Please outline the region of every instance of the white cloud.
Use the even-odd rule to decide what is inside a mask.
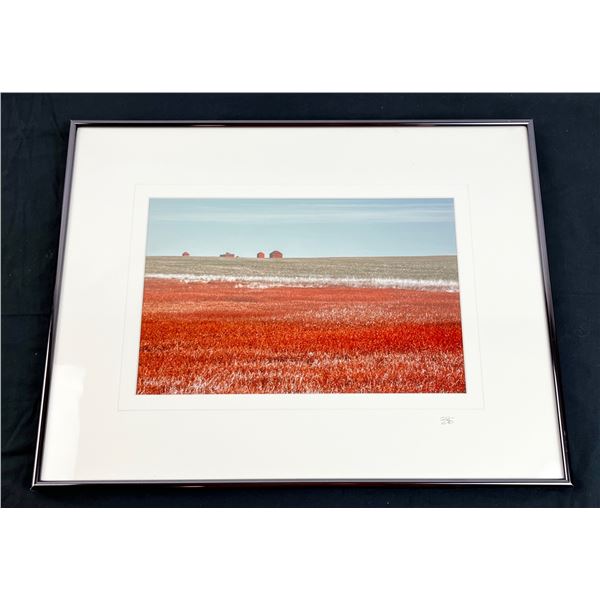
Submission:
[[[184,209],[175,211],[171,210],[157,211],[150,216],[151,222],[167,222],[240,223],[269,223],[274,224],[347,222],[396,223],[452,222],[454,218],[452,204],[447,202],[420,200],[395,201],[375,200],[358,205],[354,202],[335,201],[329,202],[318,201],[315,207],[313,201],[297,202],[287,209],[284,201],[254,203],[248,200],[249,206],[242,210],[239,201],[234,208],[204,206],[198,201],[195,210]],[[281,206],[276,205],[281,202]]]

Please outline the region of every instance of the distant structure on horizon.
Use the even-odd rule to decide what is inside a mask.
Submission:
[[[182,254],[182,256],[187,257],[185,256],[190,256],[190,253],[188,251],[184,251]]]
[[[269,253],[269,259],[283,259],[283,253],[278,250],[274,250]],[[229,252],[224,253],[219,255],[220,258],[225,258],[229,259],[238,258],[238,256],[233,253]],[[265,259],[266,255],[264,251],[259,251],[256,255],[256,259]],[[189,257],[189,253],[185,252],[182,254]]]

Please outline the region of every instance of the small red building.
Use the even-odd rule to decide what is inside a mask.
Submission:
[[[188,251],[184,251],[182,254],[182,256],[190,256],[190,253]]]
[[[270,251],[269,258],[274,259],[281,259],[283,258],[283,254],[279,250],[275,250],[271,252]]]
[[[256,257],[259,259],[264,259],[265,257],[265,253],[261,251],[257,253]]]

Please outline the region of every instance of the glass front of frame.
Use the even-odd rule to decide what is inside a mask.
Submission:
[[[230,124],[225,126],[73,124],[72,129],[57,292],[34,479],[36,485],[95,482],[245,483],[284,482],[569,483],[548,310],[549,293],[530,123],[432,123],[422,128],[412,124],[271,126]]]

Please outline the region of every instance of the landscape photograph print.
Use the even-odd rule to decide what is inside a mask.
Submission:
[[[466,393],[454,207],[452,198],[344,199],[207,199],[150,198],[149,205],[139,357],[136,394],[143,395],[220,394],[351,394]]]

